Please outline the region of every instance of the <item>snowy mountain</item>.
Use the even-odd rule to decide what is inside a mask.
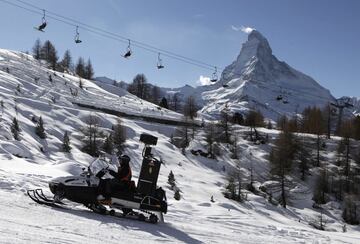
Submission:
[[[339,99],[343,100],[348,101],[349,104],[353,106],[351,107],[350,107],[346,110],[348,110],[352,112],[352,114],[356,115],[360,115],[360,98],[354,97],[342,97]]]
[[[348,226],[348,233],[342,233],[343,222],[339,202],[331,201],[324,207],[327,223],[326,232],[314,229],[310,224],[315,221],[320,211],[312,208],[312,191],[313,177],[305,182],[292,176],[289,191],[295,202],[286,209],[270,203],[265,196],[257,195],[245,190],[247,201],[240,203],[225,198],[222,193],[228,171],[241,162],[245,183],[249,180],[250,174],[254,173],[256,189],[272,183],[268,180],[269,166],[267,158],[271,145],[256,145],[239,136],[239,148],[242,158],[236,161],[230,157],[231,151],[228,145],[218,144],[222,153],[216,160],[191,154],[191,150],[206,150],[206,133],[200,128],[184,153],[169,142],[171,137],[176,132],[177,126],[144,120],[146,118],[169,120],[182,120],[182,115],[166,110],[160,110],[154,105],[137,98],[123,90],[114,90],[111,84],[100,86],[89,80],[81,80],[81,89],[79,78],[71,75],[50,70],[44,64],[23,53],[0,49],[0,101],[2,101],[0,127],[0,243],[155,243],[331,243],[359,243],[358,227]],[[66,205],[73,210],[58,209],[40,205],[30,200],[26,194],[26,189],[43,188],[48,195],[48,183],[53,177],[77,175],[94,159],[80,150],[84,144],[84,139],[81,132],[89,115],[96,114],[100,119],[99,129],[105,133],[109,133],[119,117],[107,110],[119,112],[127,133],[127,139],[125,143],[125,154],[130,156],[134,180],[137,180],[141,166],[143,144],[139,143],[140,134],[145,132],[158,137],[158,144],[154,150],[155,157],[163,159],[158,185],[166,190],[168,198],[168,212],[165,216],[165,222],[156,225],[130,220],[94,214],[82,205],[67,201]],[[170,170],[174,173],[177,185],[182,195],[180,202],[174,199],[174,193],[167,183]],[[41,140],[35,133],[35,118],[42,116],[47,137]],[[338,138],[327,141],[326,151],[321,155],[327,159],[333,157]],[[20,140],[14,140],[10,126],[15,116],[21,129]],[[65,153],[61,149],[64,132],[70,133],[71,153]],[[268,134],[271,141],[277,137],[278,131],[259,128],[259,132]],[[247,127],[238,126],[233,129],[238,134],[245,135],[248,131]],[[315,177],[318,173],[315,168],[311,173]],[[310,141],[313,135],[304,135]],[[212,195],[215,201],[210,201]]]
[[[183,93],[188,96],[190,92],[201,101],[198,103],[203,106],[200,112],[211,117],[217,116],[227,103],[231,110],[245,113],[250,109],[256,109],[261,111],[268,118],[275,120],[280,116],[284,114],[290,115],[296,112],[300,113],[306,106],[324,106],[330,101],[334,101],[334,98],[329,91],[320,85],[312,78],[294,69],[284,62],[280,61],[273,55],[272,50],[266,38],[259,32],[255,30],[248,35],[248,39],[242,46],[240,53],[235,61],[224,69],[221,75],[221,79],[215,85],[196,87],[192,92],[190,88]],[[182,88],[178,90],[182,93]]]
[[[284,62],[280,61],[272,54],[272,50],[266,38],[259,32],[255,30],[249,34],[248,39],[243,45],[240,53],[236,60],[230,65],[225,68],[215,89],[201,94],[206,103],[205,107],[201,111],[203,113],[211,115],[218,114],[227,102],[232,111],[245,111],[249,109],[259,109],[267,117],[276,120],[280,115],[285,114],[289,115],[295,112],[301,112],[306,106],[323,106],[335,99],[328,90],[319,85],[317,82],[310,77],[294,69]],[[222,87],[223,84],[227,84],[227,88]]]

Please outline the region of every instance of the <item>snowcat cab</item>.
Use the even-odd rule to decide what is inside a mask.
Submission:
[[[54,194],[52,199],[46,197],[43,193],[41,189],[28,190],[28,196],[34,201],[40,204],[48,205],[62,208],[65,204],[60,201],[65,199],[82,204],[96,213],[113,215],[117,217],[126,217],[148,222],[155,223],[160,220],[163,221],[163,213],[167,213],[167,201],[165,192],[161,187],[157,187],[157,182],[160,170],[161,162],[152,155],[151,150],[151,146],[156,146],[158,138],[147,134],[141,134],[140,141],[145,144],[142,156],[143,156],[142,164],[137,186],[136,188],[134,181],[128,189],[120,189],[111,193],[111,200],[109,206],[103,205],[97,198],[100,193],[102,182],[109,180],[112,176],[108,173],[110,169],[115,171],[117,167],[107,162],[105,158],[100,157],[95,160],[78,176],[71,176],[55,178],[49,184],[50,191]],[[122,210],[123,213],[119,215],[116,210]],[[139,211],[133,211],[134,208]]]

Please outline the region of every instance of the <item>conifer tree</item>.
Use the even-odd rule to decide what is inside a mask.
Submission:
[[[260,111],[252,110],[246,115],[246,116],[244,124],[250,127],[250,138],[252,142],[254,140],[253,135],[255,132],[255,139],[258,139],[259,136],[257,131],[256,128],[257,127],[263,127],[264,125],[264,118],[261,112]]]
[[[128,85],[128,93],[129,91],[132,95],[133,94],[142,99],[147,99],[148,91],[149,85],[148,87],[147,81],[148,83],[146,76],[143,74],[137,74],[134,78],[132,83]]]
[[[94,75],[94,72],[92,64],[90,58],[89,58],[86,64],[85,69],[85,75],[84,73],[85,77],[83,77],[89,80],[92,80]]]
[[[214,123],[211,123],[206,126],[206,141],[208,145],[208,153],[210,156],[210,157],[214,159],[215,157],[214,151],[213,149],[213,145],[215,142],[216,132],[216,128]]]
[[[172,190],[175,186],[175,179],[174,175],[172,171],[171,170],[168,176],[168,183],[171,187]]]
[[[317,178],[313,195],[313,200],[318,204],[324,204],[327,202],[327,198],[326,193],[330,192],[329,191],[329,177],[328,173],[326,169],[322,169],[319,176]]]
[[[84,83],[82,79],[80,77],[79,82],[79,88],[82,89],[84,88]]]
[[[220,127],[221,127],[223,132],[224,132],[223,138],[225,143],[230,143],[231,128],[230,121],[230,110],[228,106],[228,103],[226,103],[224,108],[221,112],[221,116]]]
[[[184,106],[184,115],[192,120],[197,116],[197,105],[193,96],[189,96],[186,101],[185,105]]]
[[[161,107],[168,109],[169,108],[168,105],[167,99],[164,97],[163,97],[160,102],[159,105]]]
[[[70,144],[70,140],[67,130],[64,134],[62,148],[64,152],[70,152],[72,148],[71,148]]]
[[[45,132],[43,120],[41,116],[40,116],[39,120],[35,129],[36,134],[42,139],[45,139],[46,138],[46,134]]]
[[[353,138],[356,140],[360,140],[360,115],[358,115],[352,120],[353,134]]]
[[[297,151],[295,156],[296,158],[299,162],[299,168],[301,176],[301,180],[303,180],[304,181],[309,170],[310,160],[311,156],[308,149],[305,146],[305,144],[303,140],[296,140]]]
[[[41,57],[41,43],[40,39],[37,39],[35,42],[35,43],[32,50],[33,56],[35,59],[39,60]]]
[[[103,149],[106,153],[111,154],[112,154],[112,152],[114,148],[114,146],[112,134],[110,134],[106,137],[103,147]]]
[[[0,104],[2,115],[3,117],[4,112],[5,104],[4,106],[4,101],[2,100],[1,99]]]
[[[343,210],[342,216],[346,223],[353,225],[359,225],[360,221],[360,217],[358,213],[359,205],[358,200],[360,199],[354,195],[349,195],[345,198],[345,202]]]
[[[98,140],[101,136],[101,133],[99,129],[100,125],[100,120],[98,116],[96,115],[90,114],[86,119],[85,124],[86,122],[86,127],[83,128],[82,131],[84,135],[85,146],[83,147],[83,151],[94,157],[99,155],[99,151]]]
[[[70,51],[71,50],[66,50],[64,54],[63,58],[61,62],[61,66],[63,67],[64,71],[68,71],[73,69],[72,57]]]
[[[21,130],[19,126],[19,125],[18,121],[16,117],[14,117],[11,125],[11,131],[15,140],[20,140],[19,133],[20,135]]]
[[[85,78],[86,74],[85,67],[85,63],[83,58],[81,57],[80,56],[76,64],[75,68],[75,72],[79,77],[84,78]]]
[[[279,135],[279,138],[275,142],[275,144],[271,151],[270,156],[271,170],[271,174],[280,180],[281,196],[281,202],[283,207],[286,208],[287,203],[286,188],[286,176],[291,172],[292,166],[296,151],[296,147],[294,141],[293,135],[289,131],[285,130]]]
[[[47,61],[51,69],[52,68],[54,71],[56,68],[58,59],[57,52],[53,44],[48,40],[44,43],[44,44],[41,49],[41,58]]]
[[[161,91],[159,87],[155,85],[153,87],[152,85],[151,93],[151,97],[150,102],[155,103],[153,104],[157,104],[159,99],[160,96],[161,98]],[[166,100],[166,107],[163,108],[167,108],[169,108],[168,104],[168,100]],[[160,101],[160,106],[161,106],[164,107],[161,104],[161,103]]]
[[[174,199],[178,201],[182,198],[181,197],[180,190],[178,189],[177,188],[174,194]]]
[[[227,177],[227,184],[225,185],[225,189],[224,196],[227,198],[235,200],[236,198],[236,186],[235,177],[233,173],[229,173]]]

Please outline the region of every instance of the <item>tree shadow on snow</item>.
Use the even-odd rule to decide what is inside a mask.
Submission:
[[[53,208],[54,210],[75,215],[81,217],[101,222],[101,224],[117,224],[126,229],[138,230],[139,231],[147,232],[159,238],[167,239],[168,236],[172,237],[182,242],[186,243],[190,243],[199,244],[203,242],[190,236],[186,233],[178,229],[170,223],[161,223],[155,224],[147,223],[136,220],[129,219],[123,218],[118,218],[113,216],[105,215],[94,213],[89,210],[73,209],[69,209]]]

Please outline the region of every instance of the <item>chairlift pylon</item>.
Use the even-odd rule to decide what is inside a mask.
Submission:
[[[163,69],[164,67],[163,62],[162,64],[162,60],[160,56],[160,53],[158,53],[158,57],[157,68],[159,69]]]
[[[76,32],[75,39],[74,39],[76,44],[78,44],[82,42],[80,39],[79,34],[78,28],[80,27],[76,26]]]
[[[212,78],[209,80],[212,82],[217,82],[218,78],[217,71],[217,67],[215,67],[215,69],[212,75]]]
[[[126,53],[122,56],[125,58],[129,58],[132,54],[131,46],[131,42],[129,38],[128,43],[128,45]]]
[[[41,26],[40,24],[38,27],[34,27],[36,30],[44,32],[44,28],[45,29],[47,25],[46,18],[46,14],[45,10],[43,10],[43,14]]]

